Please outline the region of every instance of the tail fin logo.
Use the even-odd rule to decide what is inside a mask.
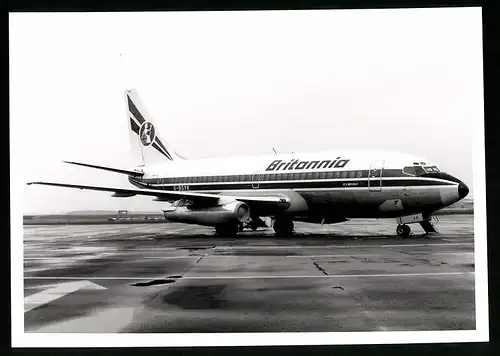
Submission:
[[[140,129],[139,134],[141,142],[144,146],[148,146],[152,144],[154,139],[155,139],[155,129],[152,123],[148,122],[144,122]]]
[[[135,135],[137,135],[143,147],[147,147],[151,146],[153,148],[162,155],[168,159],[172,161],[174,159],[162,142],[155,127],[151,121],[147,121],[147,116],[145,117],[141,113],[132,100],[130,95],[126,94],[129,112],[128,115],[130,124],[130,128]]]

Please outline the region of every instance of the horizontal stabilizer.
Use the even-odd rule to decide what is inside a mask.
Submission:
[[[62,161],[65,163],[77,165],[87,167],[99,169],[127,175],[139,177],[144,175],[144,173],[143,172],[128,170],[121,169],[103,166],[93,165],[84,163],[69,161]]]

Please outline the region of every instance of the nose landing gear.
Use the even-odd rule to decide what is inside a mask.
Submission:
[[[436,216],[432,215],[431,216],[420,214],[416,214],[414,215],[404,216],[396,218],[398,225],[396,231],[398,236],[406,237],[410,235],[412,229],[407,225],[410,224],[419,223],[425,232],[426,234],[430,234],[437,233],[437,231],[434,225],[438,220]]]

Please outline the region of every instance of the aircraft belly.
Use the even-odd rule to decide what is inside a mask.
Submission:
[[[285,212],[295,214],[328,210],[342,214],[349,218],[359,218],[396,217],[417,212],[438,210],[442,206],[440,188],[418,187],[408,187],[404,189],[384,189],[383,186],[381,191],[371,191],[357,188],[351,189],[347,188],[340,190],[322,190],[260,189],[225,191],[218,192],[210,191],[210,193],[217,193],[225,195],[266,196],[285,195],[291,200],[291,206]],[[272,215],[272,211],[257,211],[261,216]]]
[[[438,209],[441,203],[441,199],[439,188],[430,188],[414,187],[416,188],[398,189],[383,189],[379,191],[372,192],[367,189],[317,190],[299,191],[312,209],[317,210],[327,209],[342,214],[349,218],[390,217],[395,217],[415,212],[432,211]]]
[[[314,205],[332,203],[339,203],[363,205],[381,205],[385,200],[392,199],[396,199],[400,198],[400,194],[396,191],[387,191],[371,192],[367,190],[353,189],[352,190],[346,189],[341,190],[331,190],[309,191],[299,191],[299,192],[309,204]]]
[[[440,192],[443,189],[448,189],[444,187],[437,188],[419,187],[408,187],[403,190],[401,195],[403,203],[406,209],[414,211],[420,211],[430,206],[438,206],[442,204]]]

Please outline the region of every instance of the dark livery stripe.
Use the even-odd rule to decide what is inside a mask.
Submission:
[[[130,117],[130,122],[132,131],[135,132],[138,136],[140,128],[139,127],[135,121],[131,118]]]
[[[373,180],[363,179],[365,180],[337,180],[325,181],[271,182],[259,182],[258,189],[327,189],[342,188],[346,189],[353,188],[357,188],[380,187],[381,179]],[[165,185],[157,186],[161,184],[161,180],[141,180],[129,178],[130,182],[136,185],[147,188],[171,191],[177,190],[177,185],[189,185],[189,191],[201,191],[210,190],[214,191],[235,190],[248,190],[255,189],[256,184],[251,182],[231,183],[216,183],[200,184],[184,183],[180,182],[173,185]],[[443,186],[454,184],[441,181],[433,181],[420,179],[397,180],[386,179],[382,181],[382,188],[387,187]]]
[[[142,125],[145,121],[145,120],[132,101],[128,95],[127,96],[129,109],[139,123],[140,124]]]
[[[156,142],[158,141],[155,140],[152,145],[155,149],[170,160],[172,160],[172,158],[168,153],[164,151],[158,146]]]
[[[163,190],[178,190],[180,185],[191,191],[209,191],[268,189],[340,189],[378,187],[400,187],[416,187],[453,185],[457,183],[455,178],[445,173],[430,174],[425,176],[415,177],[410,176],[397,169],[389,169],[384,171],[382,181],[380,177],[368,177],[369,170],[334,171],[312,172],[268,173],[257,175],[245,174],[247,175],[182,177],[147,179],[141,179],[129,178],[130,182],[139,187]]]
[[[172,158],[170,154],[165,147],[161,141],[157,136],[155,139],[155,141],[158,145],[163,150],[170,160],[172,160]]]
[[[338,181],[319,181],[297,182],[260,182],[257,189],[307,189],[316,188],[320,189],[325,188],[368,188],[368,180],[348,181],[336,180]],[[152,186],[152,188],[167,190],[174,190],[177,185],[188,185],[190,191],[214,190],[214,191],[225,190],[245,190],[254,189],[255,184],[249,183],[233,183],[199,184],[179,183],[174,185]],[[443,182],[420,180],[384,180],[381,187],[425,186],[450,185],[447,183]],[[380,180],[370,181],[370,187],[380,187]]]
[[[368,179],[369,170],[358,170],[340,171],[336,171],[302,172],[269,173],[238,175],[210,176],[196,176],[184,177],[162,178],[159,183],[157,179],[151,180],[145,180],[145,182],[151,183],[174,184],[212,183],[226,183],[230,182],[237,183],[251,182],[257,180],[260,182],[285,181],[307,181],[316,180],[349,179],[353,180],[360,179]],[[383,179],[394,178],[403,178],[407,181],[409,179],[418,179],[408,175],[397,169],[385,170],[382,176]],[[445,181],[450,181],[445,177],[436,177]],[[378,177],[371,179],[379,179]],[[419,181],[424,180],[419,178]]]

